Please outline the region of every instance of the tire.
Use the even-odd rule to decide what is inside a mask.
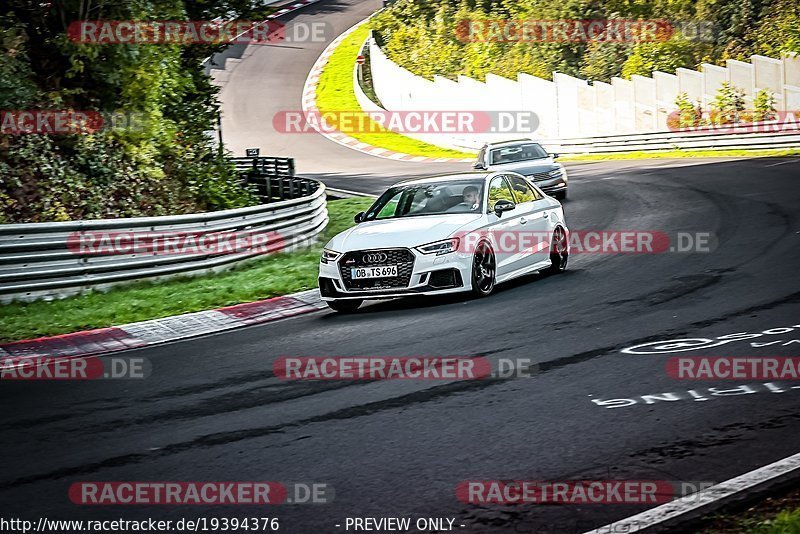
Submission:
[[[337,312],[346,314],[353,313],[360,307],[364,300],[356,299],[348,300],[326,301],[326,304],[333,310]]]
[[[473,255],[472,270],[472,295],[479,297],[485,297],[489,295],[494,291],[496,276],[496,261],[494,253],[491,247],[487,241],[481,241],[478,244]]]
[[[566,233],[562,227],[558,226],[554,230],[551,242],[550,254],[551,266],[540,271],[547,275],[551,275],[561,273],[565,271],[567,267],[569,256],[567,237]]]
[[[558,192],[553,195],[553,198],[558,199],[556,200],[562,201],[566,199],[567,197],[567,191],[566,189]]]

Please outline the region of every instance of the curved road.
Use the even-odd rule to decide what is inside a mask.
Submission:
[[[450,517],[461,532],[578,532],[640,511],[640,505],[546,506],[479,506],[460,503],[453,493],[458,482],[473,479],[637,479],[719,482],[797,452],[800,423],[800,391],[787,382],[744,381],[752,388],[733,391],[740,381],[678,381],[666,375],[666,360],[677,355],[748,356],[797,356],[800,345],[800,229],[798,177],[800,161],[788,159],[574,165],[567,217],[573,230],[645,230],[714,233],[717,241],[712,253],[573,255],[568,273],[553,277],[531,276],[502,287],[491,298],[395,301],[371,304],[350,317],[324,311],[273,323],[126,353],[150,359],[153,375],[143,381],[75,383],[2,383],[4,468],[0,478],[0,502],[4,517],[78,519],[278,516],[286,533],[343,533],[346,517]],[[329,483],[336,493],[332,504],[267,507],[79,507],[68,502],[67,490],[73,482],[86,480],[267,480]],[[496,362],[500,358],[529,358],[540,370],[529,378],[455,382],[286,382],[273,377],[272,364],[280,356],[481,356]],[[339,182],[369,187],[355,173],[374,168],[379,184],[418,168],[351,153],[326,140],[307,136],[300,153],[281,146],[312,173],[328,168]],[[766,332],[762,336],[683,353],[629,354],[625,349],[645,342]],[[356,5],[327,2],[302,13],[336,21],[340,29],[374,9],[374,1]],[[285,79],[291,85],[314,60],[312,51],[297,52],[297,66],[281,48],[296,75]],[[311,168],[313,148],[337,158]],[[258,62],[265,47],[239,65],[233,75]],[[259,129],[254,111],[250,135],[279,139]],[[630,398],[614,409],[593,402]]]
[[[276,132],[273,126],[273,117],[282,112],[301,110],[301,97],[304,84],[310,70],[328,43],[284,43],[235,49],[229,52],[245,59],[231,70],[230,79],[221,92],[223,120],[222,125],[224,144],[237,156],[244,156],[245,147],[259,147],[264,155],[296,158],[297,173],[321,179],[334,187],[373,182],[375,177],[391,175],[398,179],[433,173],[454,171],[470,167],[463,164],[435,163],[423,164],[390,160],[358,152],[340,145],[314,132],[303,134],[288,134]],[[382,2],[375,0],[362,1],[346,0],[342,1],[321,1],[281,19],[286,24],[307,24],[324,21],[330,36],[335,37],[382,7]]]

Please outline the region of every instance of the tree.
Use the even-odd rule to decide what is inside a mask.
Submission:
[[[621,73],[623,77],[629,79],[632,75],[651,76],[654,71],[673,72],[678,68],[690,68],[695,66],[697,62],[694,44],[677,34],[665,41],[649,41],[638,43],[634,46],[629,56],[622,66]]]
[[[201,69],[200,60],[224,45],[130,44],[90,44],[71,41],[66,33],[70,21],[91,20],[208,20],[217,16],[252,13],[254,1],[230,0],[127,2],[123,0],[109,0],[91,3],[74,0],[44,3],[10,0],[0,21],[0,109],[68,109],[137,116],[135,126],[107,128],[89,135],[0,135],[0,220],[7,222],[32,222],[54,220],[181,213],[245,206],[255,201],[230,164],[209,145],[205,132],[213,129],[217,114],[216,89]]]

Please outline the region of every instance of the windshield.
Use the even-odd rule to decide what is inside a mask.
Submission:
[[[491,165],[503,164],[544,158],[548,156],[547,152],[537,143],[527,143],[504,147],[491,150]]]
[[[480,179],[473,180],[433,182],[395,186],[386,191],[373,205],[367,212],[364,220],[377,220],[406,217],[452,213],[479,213],[483,197],[484,180]]]

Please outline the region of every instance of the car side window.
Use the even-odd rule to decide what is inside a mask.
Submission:
[[[543,199],[542,195],[529,185],[527,181],[519,176],[509,175],[508,179],[512,187],[518,204]]]
[[[376,219],[381,219],[393,217],[397,214],[397,210],[400,200],[402,193],[398,193],[389,200],[377,214]]]
[[[493,211],[497,201],[503,199],[515,202],[515,199],[508,183],[503,176],[496,176],[491,181],[489,187],[489,198],[488,207],[489,211]]]

